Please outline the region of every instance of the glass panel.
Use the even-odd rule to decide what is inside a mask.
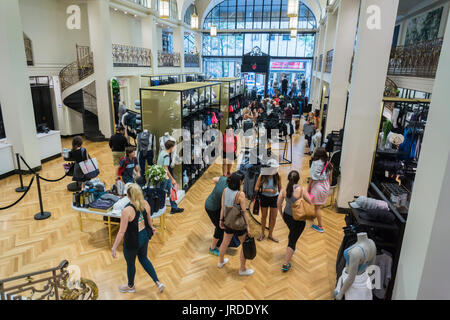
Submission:
[[[227,35],[223,34],[221,34],[216,37],[217,38],[219,39],[219,55],[223,56],[226,55],[227,45]]]
[[[260,47],[262,51],[263,52],[267,54],[268,54],[269,50],[269,34],[261,34],[261,47]]]
[[[288,2],[284,1],[282,6],[281,16],[281,23],[280,28],[285,29],[289,28],[289,19],[287,16],[287,3]]]
[[[243,55],[244,53],[243,49],[244,43],[244,35],[242,34],[237,34],[235,39],[236,43],[236,55],[239,56]]]
[[[252,49],[253,48],[252,43],[252,34],[245,34],[244,49],[244,54],[245,54],[249,53]]]
[[[278,49],[279,35],[275,34],[271,34],[270,37],[270,55],[273,56],[277,56],[278,54]]]
[[[306,57],[313,57],[314,53],[315,37],[315,35],[307,35],[305,39],[306,43],[306,47],[305,54]]]
[[[217,36],[215,37],[211,37],[211,55],[221,55],[222,53],[219,47],[219,37]]]
[[[246,11],[246,17],[245,28],[248,29],[252,29],[253,27],[253,6],[248,6],[247,4]]]
[[[264,4],[265,3],[263,11],[263,19],[262,28],[266,29],[270,29],[271,8],[271,4],[270,0],[265,0]]]
[[[280,35],[279,47],[278,52],[278,56],[286,56],[287,48],[287,43],[289,40],[290,39],[290,35],[288,34],[284,34]]]
[[[256,29],[260,29],[262,26],[262,17],[263,7],[261,6],[255,6],[254,9],[254,24],[253,28]]]
[[[301,35],[297,37],[296,56],[299,57],[305,57],[305,40],[306,36],[305,35]]]
[[[257,47],[261,48],[261,34],[253,34],[252,37],[252,48],[256,47],[257,45]]]
[[[287,46],[287,51],[286,55],[290,57],[295,57],[296,55],[295,51],[296,49],[296,43],[297,41],[298,35],[297,38],[290,38],[289,36],[289,40],[287,42],[288,48]]]
[[[273,0],[272,5],[271,25],[271,28],[274,29],[279,29],[280,25],[280,14],[281,6],[280,8],[281,2],[278,0]]]

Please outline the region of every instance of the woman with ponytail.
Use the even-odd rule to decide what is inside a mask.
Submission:
[[[123,252],[127,265],[128,284],[119,286],[119,291],[125,293],[132,293],[136,292],[134,281],[136,271],[135,264],[136,256],[145,270],[150,276],[157,286],[161,293],[165,287],[159,280],[152,264],[149,260],[147,256],[148,243],[155,230],[152,223],[150,206],[143,196],[142,189],[136,184],[131,184],[127,190],[127,195],[130,200],[130,204],[123,209],[121,218],[119,231],[112,249],[112,254],[113,258],[117,257],[116,250],[123,238],[124,239]]]
[[[282,269],[283,272],[288,272],[291,268],[291,264],[290,262],[296,249],[296,244],[304,229],[307,222],[294,220],[292,214],[292,204],[302,197],[311,205],[311,200],[306,189],[298,185],[300,178],[299,171],[291,171],[288,176],[288,185],[279,193],[277,204],[279,214],[282,215],[284,221],[289,229],[288,242],[288,246],[286,250],[285,259]],[[282,207],[284,201],[286,201],[286,205],[283,211]]]

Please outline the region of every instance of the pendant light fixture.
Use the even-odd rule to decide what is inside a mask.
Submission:
[[[169,0],[159,0],[159,14],[160,18],[165,19],[169,19],[170,13],[170,11]]]
[[[293,16],[295,17],[290,17],[289,20],[289,29],[292,30],[297,30],[298,26],[298,16]]]
[[[215,25],[213,23],[211,26],[210,32],[210,36],[212,37],[216,37],[217,35],[217,29]]]
[[[291,30],[290,34],[290,38],[296,38],[297,36],[297,29],[293,29],[295,30]]]
[[[195,29],[194,30],[198,29],[198,16],[196,12],[195,1],[194,3],[194,11],[191,16],[191,29]]]
[[[287,16],[290,17],[298,16],[299,6],[299,0],[290,0],[288,1]]]

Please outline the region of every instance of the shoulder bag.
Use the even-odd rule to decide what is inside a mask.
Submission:
[[[306,202],[303,195],[303,190],[302,192],[302,196],[295,202],[291,205],[293,219],[297,221],[314,220],[316,217],[314,206]]]
[[[239,191],[236,195],[235,200],[233,204],[233,206],[225,206],[224,211],[224,225],[228,228],[233,230],[240,231],[245,230],[247,227],[243,211],[240,209],[236,207],[235,202],[236,204],[236,199],[240,192]]]

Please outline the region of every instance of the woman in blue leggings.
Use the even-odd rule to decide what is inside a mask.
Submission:
[[[152,223],[149,204],[145,200],[141,188],[136,184],[131,184],[127,191],[127,195],[130,200],[130,204],[123,209],[121,218],[119,231],[112,249],[112,254],[113,258],[117,257],[116,251],[119,244],[124,239],[123,251],[127,266],[128,284],[119,286],[119,291],[125,293],[132,293],[136,292],[134,281],[136,270],[135,265],[136,257],[157,286],[160,292],[164,291],[165,285],[160,282],[152,265],[147,256],[148,243],[155,230]]]

